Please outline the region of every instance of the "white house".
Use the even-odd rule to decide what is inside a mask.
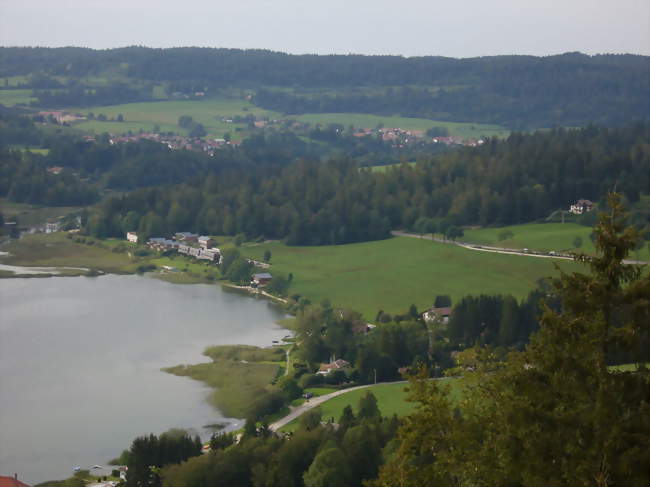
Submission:
[[[579,215],[590,211],[593,209],[594,203],[589,200],[581,199],[575,203],[570,206],[570,213]]]
[[[336,370],[340,370],[345,369],[350,367],[350,363],[347,361],[342,359],[338,359],[328,364],[321,364],[320,368],[317,374],[328,375],[331,371]]]
[[[437,308],[433,307],[427,311],[423,313],[422,317],[426,323],[431,323],[438,322],[443,324],[447,324],[451,315],[452,311],[452,307],[441,307]]]
[[[127,232],[126,237],[129,242],[136,243],[138,242],[138,237],[136,232]]]

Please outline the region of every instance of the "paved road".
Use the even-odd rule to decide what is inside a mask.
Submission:
[[[570,255],[550,255],[541,253],[529,252],[524,252],[520,249],[513,249],[488,246],[483,246],[442,239],[428,235],[422,235],[399,231],[390,231],[393,236],[420,238],[446,244],[454,245],[471,250],[488,252],[512,255],[518,255],[530,257],[570,260],[575,259]],[[622,262],[625,264],[635,264],[639,265],[649,264],[649,262],[627,259]]]
[[[291,409],[291,411],[288,415],[273,423],[269,427],[272,431],[276,431],[281,428],[307,411],[314,408],[330,399],[355,390],[367,388],[372,386],[375,384],[368,384],[370,385],[365,385],[353,387],[336,391],[332,393],[312,398],[301,405]],[[405,383],[408,381],[397,381],[389,383]]]

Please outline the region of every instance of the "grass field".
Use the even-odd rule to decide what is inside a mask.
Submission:
[[[407,163],[390,164],[378,166],[364,166],[363,169],[367,169],[375,173],[382,173],[394,168],[398,167],[404,164],[411,166],[414,166],[418,163],[414,162],[405,162]]]
[[[547,224],[528,224],[494,228],[470,229],[466,230],[462,241],[484,245],[511,248],[528,248],[532,250],[551,251],[563,251],[584,252],[588,254],[595,254],[595,249],[590,237],[592,228],[574,223],[549,223]],[[650,250],[647,244],[637,252],[633,252],[630,258],[650,261]],[[505,231],[512,231],[513,237],[506,240],[499,241],[499,234]],[[582,241],[582,246],[576,249],[573,242],[576,237],[580,237]]]
[[[7,106],[13,106],[19,104],[28,104],[35,99],[31,97],[32,89],[14,89],[10,90],[4,89],[0,89],[0,104]]]
[[[555,274],[551,259],[481,252],[409,237],[399,237],[386,240],[337,246],[291,247],[278,243],[261,244],[242,247],[241,251],[249,257],[261,260],[266,248],[272,252],[270,272],[293,273],[294,278],[289,292],[303,295],[318,304],[322,298],[329,298],[334,306],[354,309],[363,313],[366,318],[373,319],[380,309],[392,314],[405,312],[412,302],[421,310],[430,306],[437,294],[448,294],[455,300],[469,294],[510,294],[523,299],[535,286],[539,278]],[[572,262],[560,260],[559,265],[564,269],[576,269],[581,266]]]
[[[220,122],[222,117],[228,118],[238,115],[243,117],[250,113],[259,116],[279,117],[277,113],[258,108],[248,101],[239,99],[210,98],[203,100],[178,100],[137,103],[109,106],[100,106],[88,108],[73,109],[69,111],[85,113],[103,114],[110,118],[122,114],[126,122],[116,123],[91,121],[79,123],[76,127],[87,130],[93,130],[101,132],[125,133],[130,130],[135,131],[141,129],[150,131],[156,123],[160,126],[161,130],[168,131],[184,132],[177,124],[180,116],[187,115],[192,116],[195,121],[203,124],[208,134],[215,136],[222,137],[224,133],[229,132],[234,136],[235,128],[244,126],[240,124]]]
[[[508,136],[509,130],[497,125],[437,121],[427,119],[352,113],[323,113],[321,114],[304,114],[295,118],[300,121],[312,124],[321,124],[325,125],[333,123],[341,124],[345,126],[352,125],[357,128],[373,128],[381,124],[388,128],[399,128],[405,130],[426,130],[432,127],[447,127],[449,135],[467,138],[477,138],[481,136]]]
[[[333,417],[336,423],[347,405],[351,406],[356,416],[358,412],[358,404],[360,399],[369,391],[375,395],[382,416],[389,417],[394,415],[403,416],[407,415],[415,409],[416,404],[406,400],[408,394],[405,389],[409,385],[405,383],[386,383],[371,386],[367,388],[355,390],[328,400],[319,406],[322,412],[323,422]],[[444,383],[450,385],[451,399],[457,399],[460,394],[460,387],[457,379],[441,379]],[[287,432],[295,430],[299,423],[299,418],[285,425],[281,430]],[[311,388],[306,391],[315,392]],[[320,393],[322,388],[317,389]]]
[[[157,124],[149,122],[128,121],[120,122],[116,122],[91,120],[78,123],[73,126],[78,129],[95,132],[96,134],[100,134],[106,132],[113,134],[125,134],[129,132],[136,133],[141,131],[146,132],[153,132],[155,124],[159,130],[163,132],[175,132],[183,135],[187,135],[187,130],[181,128],[176,125],[168,124]]]

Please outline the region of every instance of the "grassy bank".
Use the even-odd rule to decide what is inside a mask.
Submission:
[[[216,390],[210,395],[210,402],[227,416],[240,418],[245,417],[251,404],[259,397],[260,393],[274,380],[284,362],[284,350],[280,347],[263,349],[256,347],[241,345],[209,347],[203,354],[212,358],[212,362],[193,365],[180,365],[163,369],[166,372],[176,375],[189,377],[203,382]]]
[[[216,282],[219,277],[218,267],[205,261],[200,261],[182,256],[161,256],[157,253],[139,257],[135,256],[136,245],[121,239],[110,239],[98,240],[88,237],[85,244],[79,243],[68,237],[66,231],[49,234],[32,234],[4,245],[1,250],[9,252],[10,256],[3,258],[1,263],[18,266],[39,267],[81,267],[109,273],[136,273],[141,265],[154,265],[156,270],[148,275],[174,283],[187,284]],[[61,269],[61,275],[80,275],[79,271]],[[174,268],[176,271],[166,271],[163,266]]]
[[[242,247],[242,252],[249,257],[261,260],[266,249],[272,252],[271,271],[294,275],[289,293],[303,295],[318,304],[322,298],[329,298],[334,306],[358,310],[372,320],[380,309],[392,314],[405,312],[412,302],[421,310],[431,305],[437,294],[449,294],[455,301],[468,294],[511,294],[521,299],[535,287],[537,279],[558,273],[550,259],[472,251],[455,246],[406,237],[378,241],[336,246],[302,247],[289,247],[280,243],[271,243]],[[568,261],[557,262],[564,269],[578,269],[579,265]]]
[[[584,252],[588,254],[595,254],[595,249],[590,237],[593,228],[573,223],[545,223],[541,224],[527,224],[502,227],[474,229],[466,230],[462,241],[490,246],[496,246],[508,248],[528,248],[532,250],[549,251],[561,251]],[[637,252],[633,252],[629,257],[650,261],[650,250],[647,244]],[[513,236],[503,240],[498,240],[503,232],[511,232]],[[576,249],[574,243],[575,238],[579,236],[583,244]]]
[[[38,234],[28,235],[17,241],[12,241],[1,249],[10,253],[9,257],[3,258],[2,262],[10,265],[48,267],[81,267],[100,270],[104,272],[121,273],[134,273],[142,262],[138,259],[130,257],[127,253],[118,253],[111,250],[112,246],[117,245],[117,240],[98,242],[93,245],[87,245],[76,242],[68,237],[66,232],[60,232],[49,234]]]

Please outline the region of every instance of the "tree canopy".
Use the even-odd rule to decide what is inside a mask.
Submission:
[[[591,274],[563,274],[553,283],[562,303],[560,312],[547,307],[540,321],[540,328],[524,351],[511,353],[503,362],[490,348],[470,349],[460,354],[457,371],[463,375],[464,399],[456,403],[444,387],[421,376],[411,382],[412,396],[419,404],[417,411],[406,420],[399,433],[400,448],[382,470],[373,486],[468,485],[510,485],[514,486],[559,485],[647,485],[647,471],[644,466],[650,464],[650,453],[647,448],[650,441],[650,372],[646,366],[650,333],[650,277],[637,266],[621,263],[638,241],[638,232],[625,226],[625,217],[619,195],[613,194],[608,198],[609,210],[601,215],[595,230],[598,257],[582,255],[577,258],[589,266]],[[612,370],[608,365],[622,362],[634,363],[633,371]]]

